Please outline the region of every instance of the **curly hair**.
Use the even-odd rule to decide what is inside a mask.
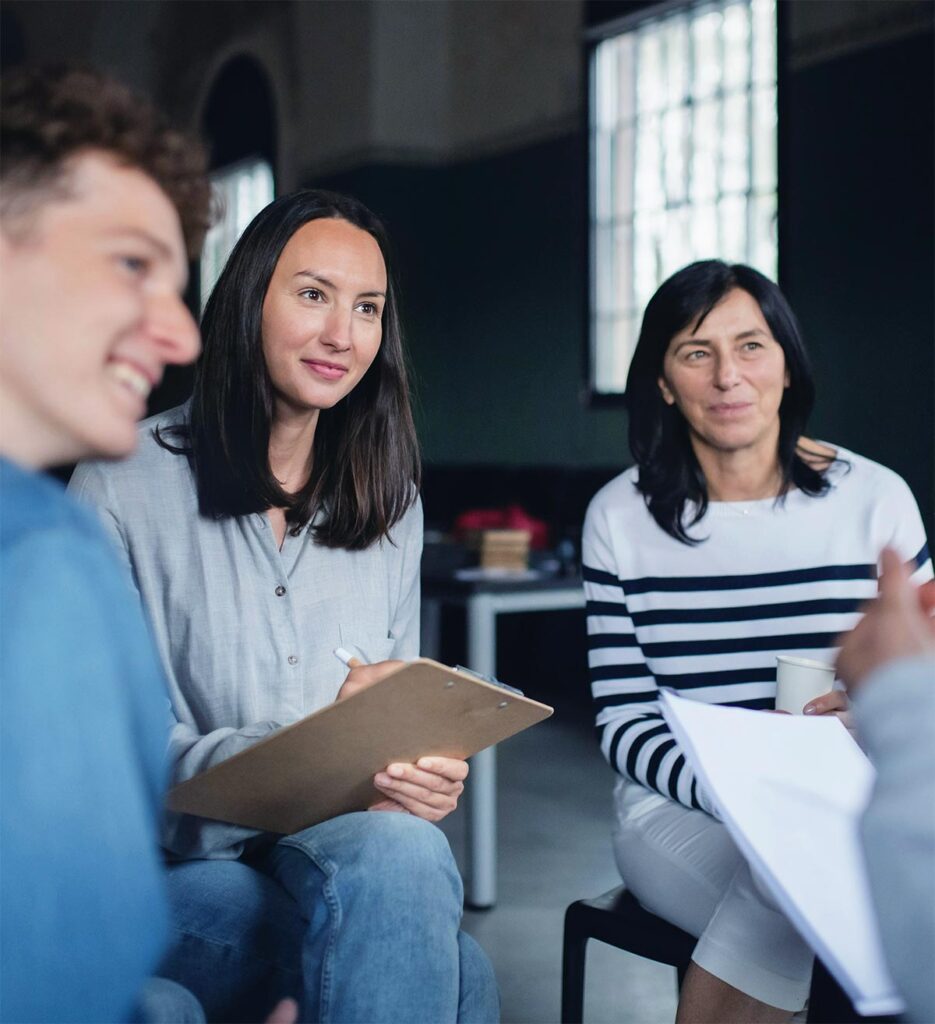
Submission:
[[[117,81],[93,70],[66,66],[16,68],[3,76],[0,112],[0,218],[8,224],[27,215],[50,196],[67,195],[69,160],[84,151],[100,151],[110,154],[121,164],[143,171],[158,184],[178,212],[189,256],[196,259],[211,219],[211,195],[206,173],[206,153],[200,142],[173,128],[154,106]]]

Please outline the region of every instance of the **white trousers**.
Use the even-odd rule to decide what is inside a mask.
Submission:
[[[626,886],[646,909],[700,939],[691,959],[703,969],[759,1001],[795,1013],[806,1004],[814,955],[760,884],[721,823],[704,812],[687,808],[626,779],[619,779],[615,791],[616,818],[614,845],[617,864]]]

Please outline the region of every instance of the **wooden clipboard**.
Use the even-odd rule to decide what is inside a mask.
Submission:
[[[376,684],[277,731],[252,746],[170,790],[167,800],[168,809],[277,833],[291,834],[341,814],[365,809],[383,796],[372,785],[373,776],[392,762],[414,762],[421,756],[432,755],[465,758],[551,716],[553,708],[468,674],[425,658],[408,663]]]

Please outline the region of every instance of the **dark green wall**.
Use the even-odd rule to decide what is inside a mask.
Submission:
[[[862,51],[792,75],[788,83],[785,158],[782,165],[782,284],[803,325],[815,365],[819,398],[813,422],[815,433],[893,467],[909,482],[924,513],[931,539],[935,520],[935,346],[933,166],[933,36],[929,34]]]
[[[440,463],[484,463],[624,466],[628,461],[624,412],[587,410],[583,398],[586,321],[586,167],[581,138],[576,134],[504,155],[436,169],[373,167],[314,183],[351,191],[379,211],[389,225],[399,258],[405,321],[418,389],[420,432],[427,460]]]
[[[626,414],[620,409],[589,409],[583,399],[586,332],[586,169],[583,136],[573,135],[503,155],[440,168],[369,167],[317,183],[357,193],[388,220],[400,259],[405,316],[420,399],[419,424],[427,460],[438,463],[625,465]],[[924,35],[868,49],[786,76],[781,174],[783,284],[802,322],[815,361],[819,394],[812,433],[882,461],[908,479],[931,529],[935,507],[933,476],[935,365],[933,279],[932,37]]]

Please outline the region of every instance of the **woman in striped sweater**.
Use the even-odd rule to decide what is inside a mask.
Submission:
[[[890,470],[846,450],[806,439],[802,434],[815,397],[810,368],[795,316],[776,286],[751,268],[712,260],[692,264],[664,282],[648,305],[627,383],[631,449],[637,465],[609,483],[593,499],[585,521],[583,548],[591,680],[602,750],[617,773],[615,852],[623,878],[642,904],[700,939],[680,997],[677,1021],[784,1021],[801,1008],[807,996],[813,954],[760,887],[728,836],[659,712],[658,691],[664,685],[700,701],[758,709],[773,707],[777,653],[832,661],[838,636],[856,623],[861,603],[875,595],[877,554],[888,544],[913,563],[917,582],[933,576],[921,518],[907,485]],[[844,694],[833,692],[812,703],[805,713],[847,715]]]

